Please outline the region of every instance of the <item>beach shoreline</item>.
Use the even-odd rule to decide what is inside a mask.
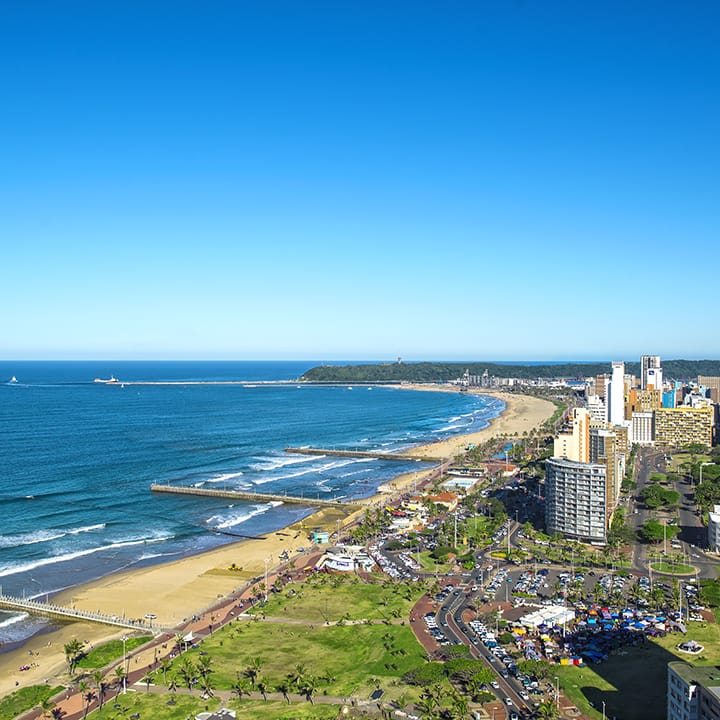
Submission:
[[[60,592],[54,598],[55,603],[89,611],[134,618],[154,615],[159,626],[178,626],[253,582],[262,583],[267,572],[271,577],[275,568],[281,564],[280,555],[286,553],[297,568],[303,568],[305,555],[313,549],[307,533],[316,527],[329,532],[331,544],[338,531],[352,523],[364,511],[362,507],[351,512],[335,508],[323,508],[288,526],[266,534],[262,539],[245,539],[172,561],[119,572]],[[67,682],[66,667],[63,645],[74,637],[95,645],[127,634],[105,626],[82,623],[68,623],[53,631],[32,636],[22,647],[0,655],[0,697],[20,687],[36,684]],[[550,401],[534,397],[478,389],[476,393],[498,398],[506,404],[503,410],[482,430],[416,446],[410,452],[436,457],[440,463],[451,459],[471,444],[479,444],[499,434],[520,435],[545,421],[556,409]],[[435,468],[425,469],[403,474],[380,486],[374,495],[359,502],[365,506],[387,502],[390,496],[403,493],[416,484],[421,484]],[[459,392],[456,386],[400,385],[403,390]],[[20,666],[26,664],[30,653],[34,664],[29,670],[19,671]]]

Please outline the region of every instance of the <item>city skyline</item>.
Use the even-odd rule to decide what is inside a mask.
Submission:
[[[538,7],[528,3],[399,3],[388,6],[272,2],[254,5],[148,2],[112,7],[83,3],[64,6],[33,1],[4,8],[0,56],[7,69],[0,143],[4,172],[0,174],[0,301],[5,310],[1,359],[163,359],[492,360],[633,359],[648,351],[666,358],[720,358],[720,341],[712,335],[717,294],[707,276],[717,260],[720,93],[717,83],[720,8],[704,1],[685,8],[659,2],[652,15],[616,1],[593,7],[558,1]]]

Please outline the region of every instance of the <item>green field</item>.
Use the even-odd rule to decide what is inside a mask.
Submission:
[[[108,720],[125,720],[131,716],[138,714],[142,720],[183,720],[194,717],[205,710],[213,711],[221,707],[221,701],[215,698],[204,700],[198,696],[177,695],[173,704],[168,704],[170,696],[139,691],[123,695],[105,704],[103,708],[91,713],[88,717],[94,720],[102,718]],[[321,720],[337,717],[341,706],[335,705],[287,704],[283,702],[250,700],[244,699],[240,702],[233,698],[224,705],[236,711],[237,720]]]
[[[675,575],[695,575],[698,568],[678,562],[655,562],[650,564],[653,570],[661,573]]]
[[[112,662],[122,658],[123,652],[123,644],[121,640],[113,640],[90,650],[78,663],[77,668],[86,669],[102,668]],[[128,654],[136,648],[141,646],[153,639],[150,636],[134,637],[127,638],[125,650]]]
[[[0,720],[10,720],[39,704],[43,701],[53,696],[63,690],[62,686],[53,687],[45,685],[31,686],[20,689],[0,699]]]
[[[333,622],[343,620],[382,620],[394,617],[407,617],[413,604],[425,590],[419,583],[395,583],[380,575],[376,583],[363,583],[355,576],[348,578],[338,575],[318,574],[310,577],[304,584],[291,584],[285,587],[281,593],[272,595],[268,603],[254,613],[290,620],[302,620],[316,623]]]
[[[380,687],[391,695],[396,694],[398,681],[405,672],[423,663],[425,654],[408,625],[365,624],[332,626],[269,621],[252,622],[237,620],[205,640],[200,648],[188,651],[185,656],[194,662],[198,662],[201,649],[212,660],[214,688],[230,689],[237,676],[256,658],[261,661],[260,676],[272,687],[277,686],[298,665],[303,666],[305,674],[318,678],[320,691],[337,696],[357,695],[366,699],[375,687]]]

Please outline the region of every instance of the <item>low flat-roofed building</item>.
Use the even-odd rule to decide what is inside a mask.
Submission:
[[[667,701],[667,720],[720,720],[720,668],[712,666],[695,666],[683,661],[668,662]]]
[[[711,551],[716,553],[720,552],[720,505],[714,505],[713,511],[708,514],[708,546]]]

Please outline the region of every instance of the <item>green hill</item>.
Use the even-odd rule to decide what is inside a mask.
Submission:
[[[511,377],[524,379],[551,378],[580,379],[611,371],[610,363],[576,363],[537,365],[515,365],[473,361],[469,362],[435,362],[367,364],[313,367],[300,378],[309,382],[357,383],[432,382],[445,382],[461,377],[467,369],[471,375],[481,375],[486,369],[490,376],[505,378]],[[698,375],[720,376],[720,360],[669,360],[662,363],[665,379],[695,380]],[[626,373],[640,375],[640,362],[626,362]]]

